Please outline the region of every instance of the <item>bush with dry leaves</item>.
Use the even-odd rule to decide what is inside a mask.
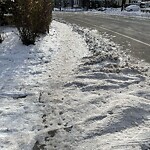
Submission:
[[[13,4],[13,13],[15,26],[16,26],[19,32],[20,37],[23,43],[23,44],[27,45],[34,44],[36,40],[36,39],[41,33],[44,34],[49,32],[49,26],[52,20],[52,10],[53,4],[52,0],[15,0]]]

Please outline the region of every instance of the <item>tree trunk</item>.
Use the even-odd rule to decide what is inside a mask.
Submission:
[[[74,4],[74,0],[71,0],[71,8],[73,9]]]
[[[89,8],[90,4],[90,0],[87,0],[86,5],[87,11]]]
[[[59,8],[61,12],[62,3],[61,0],[59,0]]]
[[[124,5],[125,7],[126,0],[122,0],[121,12],[122,11],[124,10]]]

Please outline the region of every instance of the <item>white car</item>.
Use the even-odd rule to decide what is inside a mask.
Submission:
[[[128,6],[124,9],[127,11],[139,11],[140,9],[141,8],[137,5],[132,5]]]
[[[97,8],[96,10],[101,11],[105,11],[107,9],[104,7],[99,7],[101,8]]]

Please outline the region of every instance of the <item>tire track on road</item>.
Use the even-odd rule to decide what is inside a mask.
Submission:
[[[139,43],[147,46],[150,47],[150,44],[147,43],[137,39],[131,37],[126,35],[112,30],[102,26],[98,26],[91,23],[90,22],[92,20],[86,19],[85,18],[83,19],[89,22],[87,22],[86,22],[82,20],[81,20],[78,18],[79,19],[71,18],[72,20],[81,22],[88,25],[98,28],[101,28],[102,29],[110,32],[116,34],[120,36],[122,36],[129,39]]]

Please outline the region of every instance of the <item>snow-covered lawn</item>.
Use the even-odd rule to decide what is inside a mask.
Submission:
[[[44,89],[49,78],[49,63],[51,60],[52,55],[58,51],[58,47],[59,43],[54,23],[52,27],[48,36],[43,37],[42,36],[34,46],[23,46],[17,35],[16,29],[12,28],[4,28],[5,38],[4,42],[0,46],[0,149],[15,149],[13,150],[22,149],[29,149],[30,145],[28,145],[42,127],[42,123],[41,119],[43,107],[42,103],[40,101],[40,94]],[[25,147],[23,146],[25,143]]]
[[[149,144],[150,138],[150,86],[149,73],[147,70],[149,64],[140,61],[135,64],[131,64],[131,58],[123,53],[119,46],[109,40],[109,36],[99,35],[96,30],[91,31],[77,27],[71,27],[65,24],[53,21],[49,34],[39,38],[35,45],[27,46],[23,46],[18,38],[16,29],[12,28],[4,28],[5,40],[0,46],[0,150],[29,150],[33,148],[33,150],[44,147],[48,150],[114,150],[124,150],[131,149],[138,150],[146,148],[150,148]]]

